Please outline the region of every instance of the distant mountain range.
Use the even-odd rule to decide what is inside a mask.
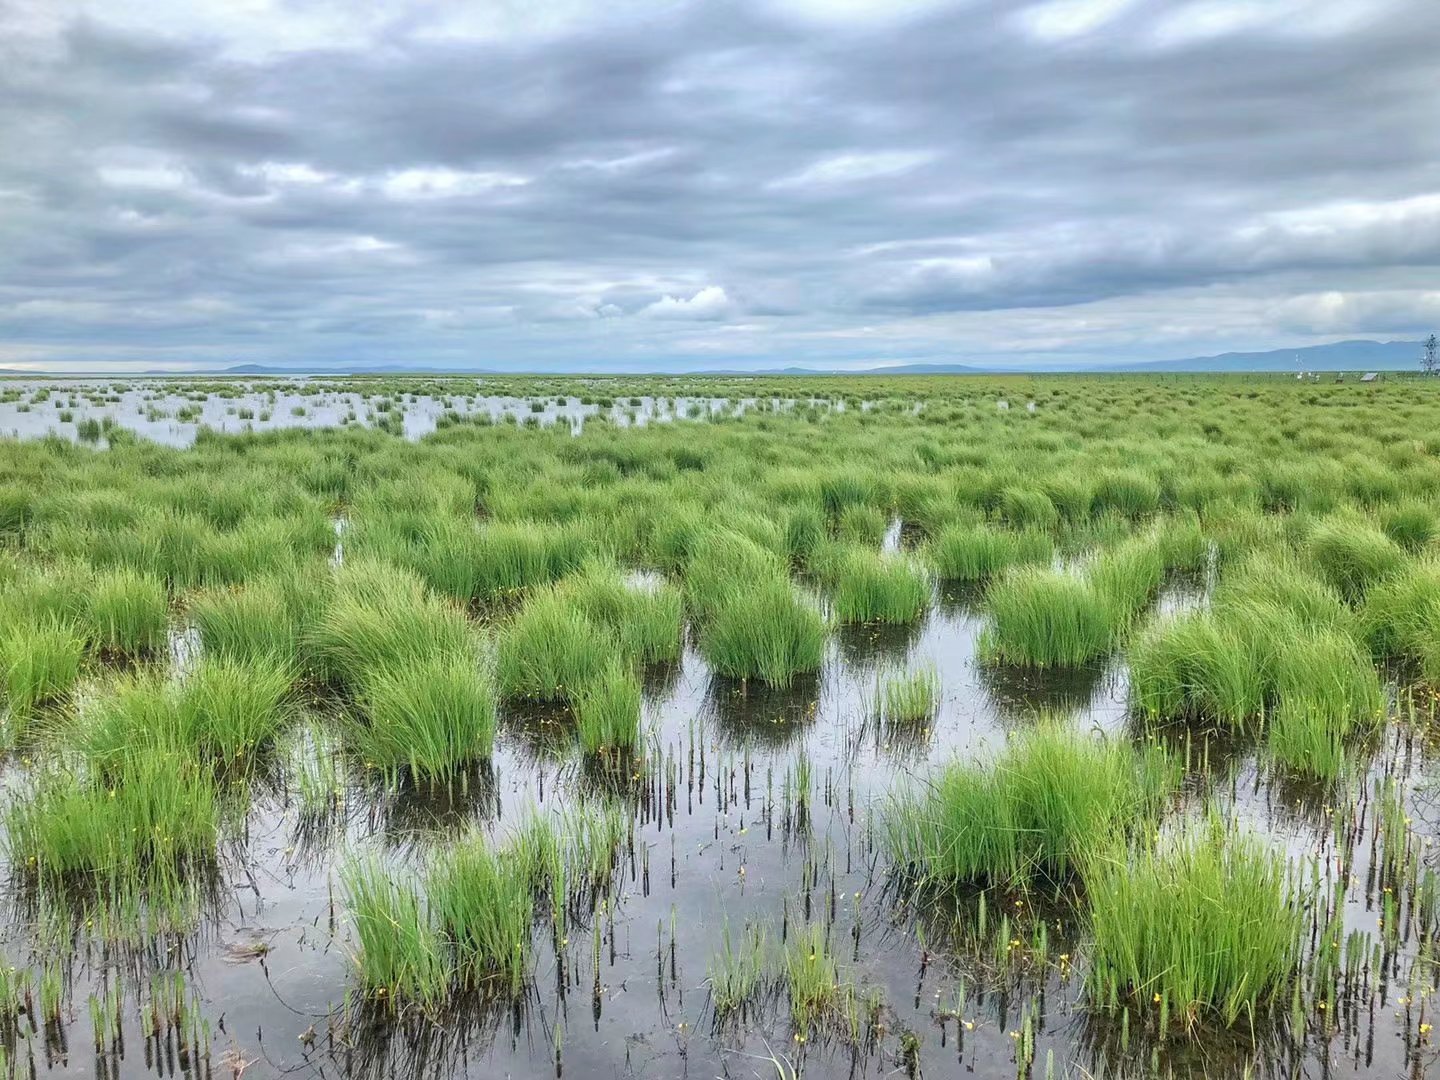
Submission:
[[[739,376],[839,374],[1009,374],[1075,372],[1119,373],[1124,372],[1205,373],[1388,370],[1418,371],[1423,345],[1418,341],[1349,340],[1314,346],[1255,352],[1239,352],[1179,359],[1081,367],[1060,362],[1046,362],[1022,368],[956,363],[918,363],[845,370],[820,367],[791,366],[763,369],[712,369],[689,374]],[[143,375],[244,375],[275,376],[311,375],[450,374],[486,375],[520,374],[489,369],[449,369],[393,362],[361,365],[269,364],[249,363],[191,372],[145,371]],[[0,368],[0,376],[36,376],[44,372]],[[639,374],[688,374],[674,371]]]

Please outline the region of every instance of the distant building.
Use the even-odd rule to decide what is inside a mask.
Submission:
[[[1366,372],[1359,381],[1367,383],[1377,381],[1378,377],[1378,372]]]

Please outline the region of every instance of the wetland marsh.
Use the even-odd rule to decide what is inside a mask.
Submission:
[[[25,380],[0,387],[0,651],[4,744],[0,1075],[294,1077],[1423,1076],[1431,1066],[1440,880],[1436,868],[1436,685],[1440,683],[1440,386],[1418,379],[1323,384],[1278,377],[414,378]]]

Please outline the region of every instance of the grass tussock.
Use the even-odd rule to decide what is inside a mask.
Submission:
[[[1351,602],[1358,602],[1369,588],[1399,571],[1406,559],[1404,550],[1379,528],[1365,520],[1356,518],[1336,518],[1323,521],[1314,528],[1306,543],[1306,552],[1327,581]]]
[[[305,636],[305,647],[320,676],[354,690],[363,687],[371,672],[401,668],[437,655],[460,656],[474,653],[471,631],[463,613],[443,600],[428,593],[419,580],[404,572],[378,562],[347,565],[336,580],[333,592]]]
[[[299,656],[308,629],[323,599],[318,579],[302,577],[285,581],[274,578],[260,578],[241,585],[203,590],[190,598],[188,612],[206,653],[246,661],[274,658],[285,659]]]
[[[137,918],[140,907],[171,925],[188,925],[196,914],[198,898],[215,872],[224,807],[214,784],[192,761],[173,753],[148,752],[129,755],[120,767],[103,776],[86,769],[56,768],[39,772],[25,798],[12,800],[4,812],[7,857],[22,884],[62,903],[95,904]]]
[[[89,699],[75,720],[72,742],[91,762],[108,773],[122,769],[136,754],[170,754],[225,767],[247,767],[272,745],[293,714],[288,699],[293,673],[286,663],[272,659],[242,662],[222,657],[204,657],[182,679],[171,678],[158,670],[144,669],[121,676]]]
[[[877,710],[883,724],[892,727],[908,727],[932,722],[939,708],[941,691],[939,671],[931,664],[908,671],[891,674],[880,679],[877,689]]]
[[[927,790],[900,798],[888,814],[889,847],[896,866],[911,883],[922,888],[951,888],[963,885],[1023,886],[1038,878],[1060,883],[1076,875],[1085,876],[1096,855],[1153,824],[1177,779],[1174,768],[1157,749],[1136,750],[1123,742],[1099,739],[1048,721],[1013,738],[993,762],[983,765],[956,762],[944,770]]]
[[[756,678],[772,686],[787,686],[796,675],[818,670],[824,656],[826,624],[818,609],[785,580],[769,578],[737,587],[716,609],[701,633],[701,650],[718,673],[737,679]]]
[[[1093,948],[1086,988],[1092,1000],[1104,1010],[1135,1009],[1141,1016],[1158,1014],[1162,1030],[1172,1026],[1194,1033],[1211,1020],[1233,1027],[1241,1018],[1253,1023],[1267,1010],[1290,1002],[1289,990],[1296,973],[1304,915],[1282,858],[1255,841],[1214,822],[1197,833],[1102,863],[1087,881]]]
[[[0,663],[3,667],[3,688],[11,729],[24,723],[38,707],[57,702],[69,693],[79,679],[85,655],[85,641],[71,624],[51,616],[38,621],[13,624],[0,633]]]
[[[121,568],[97,575],[90,587],[88,603],[88,621],[90,634],[95,647],[108,654],[135,657],[153,654],[165,646],[168,624],[168,599],[164,583],[158,579],[126,568]]]
[[[430,778],[442,777],[464,762],[490,759],[496,727],[496,701],[492,677],[475,656],[441,654],[412,664],[378,670],[366,680],[360,697],[365,717],[354,726],[349,738],[366,767],[390,770],[407,767],[412,775]]]
[[[986,594],[986,605],[990,621],[982,639],[982,652],[993,661],[1032,667],[1060,667],[1084,664],[1107,654],[1117,641],[1122,623],[1118,612],[1094,586],[1078,574],[1046,568],[1030,567],[1013,570],[995,582]]]
[[[533,594],[500,632],[498,645],[497,682],[503,697],[562,702],[596,678],[621,650],[615,636],[604,626],[591,619],[575,600],[561,591],[549,590]]]
[[[835,618],[843,624],[867,623],[908,624],[920,618],[929,602],[931,590],[927,576],[919,566],[907,558],[885,555],[862,548],[849,546],[838,548],[827,554],[816,572],[829,585]]]
[[[1197,721],[1225,729],[1263,736],[1271,759],[1287,770],[1333,781],[1345,768],[1345,749],[1375,730],[1383,718],[1385,703],[1380,678],[1362,644],[1348,632],[1306,620],[1274,601],[1246,597],[1243,602],[1228,598],[1208,611],[1195,611],[1156,621],[1134,641],[1129,653],[1131,704],[1153,721]]]
[[[1003,531],[981,524],[955,524],[944,528],[931,540],[926,549],[928,560],[939,578],[950,581],[984,581],[1013,566],[1024,564],[1049,564],[1054,558],[1054,542],[1048,533],[1029,529],[1016,532]]]
[[[415,1011],[434,1014],[460,994],[516,999],[529,983],[532,966],[532,938],[537,922],[547,917],[557,941],[564,936],[569,919],[577,912],[590,911],[612,887],[627,824],[616,811],[578,810],[558,819],[533,815],[520,824],[505,843],[498,845],[481,831],[471,832],[430,856],[418,875],[407,880],[375,856],[354,856],[341,867],[341,884],[359,945],[351,959],[366,998],[396,1012]]]
[[[572,703],[581,751],[588,759],[617,764],[627,760],[639,746],[642,697],[640,684],[632,669],[623,664],[612,662],[592,681],[581,686]]]

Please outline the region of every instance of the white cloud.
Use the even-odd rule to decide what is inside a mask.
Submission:
[[[819,160],[796,173],[773,182],[770,186],[774,188],[787,188],[846,184],[899,175],[910,171],[935,159],[937,155],[932,151],[880,151],[847,153]]]
[[[278,185],[317,185],[333,182],[335,178],[333,174],[319,170],[304,162],[283,162],[268,161],[253,165],[243,166],[238,170],[244,175]]]
[[[667,295],[643,308],[638,314],[648,318],[672,320],[707,321],[723,319],[733,311],[733,304],[723,287],[711,285],[701,289],[688,299]]]
[[[1276,305],[1271,316],[1276,325],[1298,333],[1323,335],[1342,334],[1420,334],[1440,325],[1440,292],[1422,290],[1330,291],[1292,297]]]
[[[1138,0],[1048,0],[1021,10],[1016,17],[1022,28],[1041,40],[1062,40],[1084,35],[1099,29],[1135,5]]]
[[[1289,36],[1320,36],[1341,34],[1381,14],[1390,5],[1388,0],[1190,0],[1161,15],[1155,22],[1152,35],[1159,44],[1171,46],[1250,33],[1267,33]]]
[[[102,182],[113,187],[155,190],[177,190],[185,186],[188,175],[182,170],[173,166],[155,164],[151,165],[102,165],[97,172]]]
[[[498,190],[521,187],[529,183],[527,178],[511,173],[492,171],[464,171],[446,168],[429,168],[418,167],[404,169],[389,174],[379,183],[386,196],[400,200],[433,199],[472,196]]]

